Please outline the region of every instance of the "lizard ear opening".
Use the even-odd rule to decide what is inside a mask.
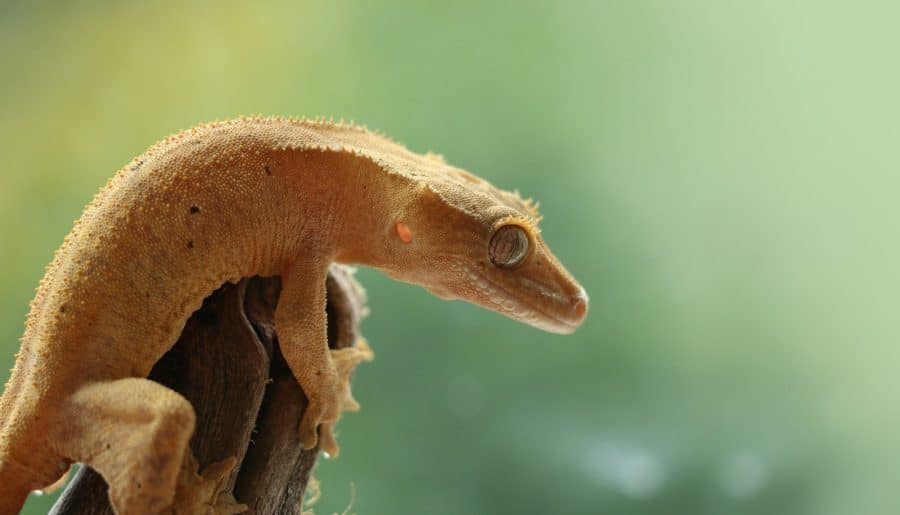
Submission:
[[[412,233],[409,227],[405,223],[401,221],[397,221],[396,226],[395,226],[397,234],[402,242],[406,244],[411,243],[413,239]]]

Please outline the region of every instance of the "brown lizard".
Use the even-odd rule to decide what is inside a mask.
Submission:
[[[537,206],[445,162],[440,156],[415,154],[387,138],[351,124],[259,117],[206,124],[166,138],[122,168],[89,204],[48,267],[33,300],[13,372],[0,401],[0,514],[16,513],[29,492],[55,482],[73,462],[87,463],[107,480],[111,503],[118,514],[157,513],[180,503],[176,484],[191,456],[187,446],[196,421],[191,404],[177,393],[145,378],[153,365],[174,343],[191,313],[221,284],[250,276],[281,276],[284,286],[275,314],[283,356],[310,401],[298,432],[305,449],[320,445],[334,455],[337,450],[330,431],[341,410],[356,407],[349,391],[347,362],[364,356],[329,353],[326,334],[325,279],[331,262],[371,266],[396,279],[420,285],[443,299],[463,299],[548,331],[569,334],[584,320],[589,302],[584,290],[554,257],[539,234]],[[228,461],[202,480],[217,484],[229,470]],[[214,493],[198,502],[214,503]]]

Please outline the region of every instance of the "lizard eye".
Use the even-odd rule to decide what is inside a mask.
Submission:
[[[499,228],[492,237],[489,246],[489,256],[492,263],[496,266],[502,268],[514,268],[518,266],[528,254],[529,246],[529,238],[525,231],[522,227],[515,225],[506,225]]]

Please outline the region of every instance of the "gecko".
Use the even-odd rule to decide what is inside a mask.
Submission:
[[[304,448],[338,452],[330,429],[342,411],[357,408],[349,390],[347,362],[363,358],[328,350],[325,281],[331,263],[372,267],[397,280],[419,285],[441,299],[462,299],[546,331],[571,334],[586,317],[589,296],[551,252],[538,229],[538,205],[446,162],[439,154],[416,154],[385,136],[353,123],[274,117],[244,117],[195,127],[164,139],[126,165],[95,195],[55,254],[33,298],[15,364],[0,401],[0,514],[17,513],[29,492],[57,481],[75,461],[91,466],[108,482],[111,506],[119,514],[191,512],[213,506],[216,513],[236,513],[246,507],[217,500],[215,491],[198,501],[196,491],[214,491],[235,460],[209,468],[192,494],[177,486],[192,458],[188,445],[196,421],[192,405],[179,394],[147,378],[152,366],[177,340],[189,316],[222,284],[253,276],[280,276],[283,284],[274,319],[284,359],[310,402],[298,424],[298,437]]]

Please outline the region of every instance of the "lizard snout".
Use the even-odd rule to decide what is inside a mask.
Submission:
[[[573,321],[579,325],[585,318],[588,311],[589,298],[583,286],[578,293],[572,298],[572,307]]]

